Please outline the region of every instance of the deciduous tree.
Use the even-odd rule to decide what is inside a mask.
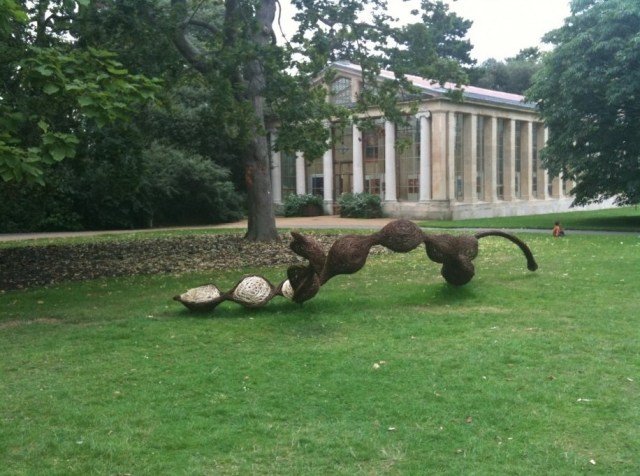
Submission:
[[[576,204],[584,204],[615,196],[619,204],[640,203],[640,3],[635,0],[573,0],[571,14],[562,27],[547,34],[544,40],[555,45],[554,51],[544,58],[542,70],[537,74],[534,85],[527,95],[538,103],[541,115],[549,129],[549,141],[542,154],[544,164],[552,175],[562,173],[565,178],[575,180],[576,185],[573,191]]]
[[[534,75],[541,67],[541,59],[542,55],[537,47],[522,49],[516,56],[502,61],[497,60],[492,58],[485,61],[479,66],[471,68],[469,75],[471,84],[484,88],[518,94],[524,94],[532,85]]]
[[[413,91],[404,74],[419,74],[436,80],[464,83],[466,79],[460,64],[471,63],[468,53],[471,47],[464,37],[471,23],[450,12],[442,1],[422,0],[420,9],[413,12],[417,21],[403,27],[389,12],[389,6],[385,0],[292,0],[297,12],[298,31],[282,46],[277,46],[275,32],[277,0],[226,0],[217,13],[210,8],[202,15],[198,8],[203,2],[189,10],[186,0],[171,0],[175,20],[175,44],[191,65],[210,81],[218,81],[230,85],[235,97],[235,114],[246,121],[237,123],[247,134],[242,159],[247,184],[249,220],[247,238],[254,240],[271,240],[277,237],[272,203],[269,162],[270,149],[267,139],[268,128],[277,123],[281,130],[275,148],[286,151],[302,150],[309,161],[318,158],[326,147],[330,136],[325,122],[336,119],[361,121],[360,114],[372,107],[378,107],[390,120],[401,121],[404,113],[396,104]],[[325,68],[334,60],[346,60],[361,66],[364,87],[354,107],[349,109],[335,107],[326,102],[326,90],[317,80],[322,73],[326,81],[331,81],[331,71]],[[378,75],[383,68],[395,72],[395,80],[378,83]]]

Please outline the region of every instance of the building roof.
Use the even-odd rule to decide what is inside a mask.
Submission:
[[[468,85],[462,87],[464,100],[478,102],[491,103],[497,105],[524,108],[530,110],[536,110],[536,104],[531,102],[526,101],[524,96],[517,94],[502,92]],[[416,87],[423,91],[424,94],[435,97],[443,97],[450,91],[456,89],[455,83],[446,83],[442,86],[439,82],[412,75],[404,76]],[[339,61],[332,64],[333,68],[346,72],[351,73],[361,74],[361,67],[352,63],[343,61]],[[379,77],[381,79],[394,79],[395,76],[393,72],[386,70],[381,70]]]

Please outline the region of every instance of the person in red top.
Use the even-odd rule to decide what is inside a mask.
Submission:
[[[554,225],[553,230],[552,232],[554,237],[562,237],[566,234],[561,226],[559,221],[556,221]]]

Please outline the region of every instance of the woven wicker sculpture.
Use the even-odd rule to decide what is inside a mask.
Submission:
[[[435,235],[426,234],[414,223],[408,220],[401,219],[390,222],[378,232],[370,235],[347,235],[336,239],[326,255],[321,245],[313,238],[293,231],[290,247],[295,253],[309,261],[308,265],[293,265],[287,269],[287,279],[275,287],[265,278],[253,275],[244,277],[229,291],[223,294],[216,286],[211,284],[192,289],[174,298],[191,310],[198,311],[213,310],[220,303],[229,300],[250,308],[263,306],[275,296],[279,295],[298,303],[302,303],[314,297],[325,283],[334,276],[355,273],[364,267],[372,245],[381,245],[395,252],[405,253],[413,250],[424,243],[428,258],[441,265],[441,275],[450,284],[458,286],[466,284],[473,278],[475,271],[472,261],[477,256],[479,240],[484,237],[495,236],[506,238],[518,246],[527,258],[527,268],[534,272],[538,267],[531,251],[525,243],[511,234],[500,231],[486,231],[471,235],[457,236],[445,234]]]

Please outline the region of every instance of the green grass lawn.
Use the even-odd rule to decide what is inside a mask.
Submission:
[[[157,239],[208,234],[222,234],[233,233],[245,235],[246,229],[201,227],[185,228],[175,227],[177,228],[151,229],[146,229],[136,230],[129,232],[120,232],[116,233],[108,231],[100,231],[95,234],[86,234],[78,233],[77,236],[59,237],[32,238],[28,239],[0,241],[0,248],[26,247],[35,246],[62,245],[74,245],[86,243],[115,242],[120,242],[141,239]]]
[[[475,280],[460,289],[446,285],[422,250],[372,257],[359,274],[332,278],[313,300],[299,306],[277,297],[263,309],[247,310],[233,303],[223,303],[213,314],[192,314],[170,297],[208,281],[228,290],[243,273],[258,272],[277,284],[286,269],[247,269],[203,275],[163,275],[102,280],[0,294],[0,418],[0,474],[57,475],[116,474],[321,474],[480,474],[637,474],[640,467],[640,238],[574,235],[562,239],[523,234],[541,265],[535,274],[526,270],[524,257],[514,245],[498,238],[482,239]]]
[[[549,214],[506,217],[498,217],[482,219],[474,219],[450,221],[421,221],[417,222],[423,227],[446,228],[513,228],[546,229],[551,230],[555,221],[560,221],[564,228],[568,230],[627,231],[640,232],[640,208],[636,206],[589,211],[574,211]]]

